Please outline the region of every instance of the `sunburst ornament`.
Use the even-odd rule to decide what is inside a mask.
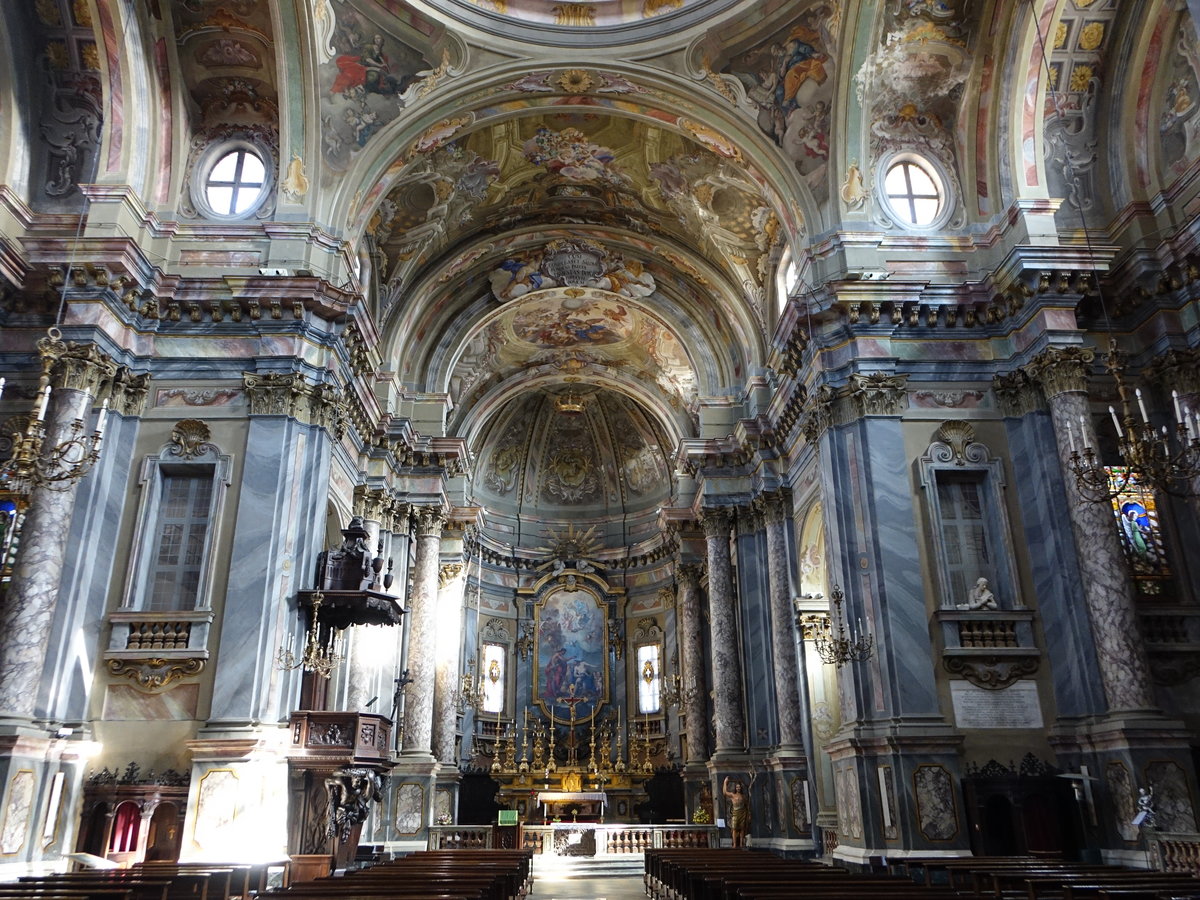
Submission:
[[[596,529],[594,525],[583,531],[576,531],[574,523],[568,523],[565,529],[547,529],[542,533],[548,543],[537,550],[555,559],[567,561],[585,561],[591,559],[600,548],[598,539],[595,534]]]
[[[584,94],[591,90],[594,84],[592,76],[586,71],[579,69],[570,69],[562,72],[557,80],[559,85],[564,92],[572,94]]]

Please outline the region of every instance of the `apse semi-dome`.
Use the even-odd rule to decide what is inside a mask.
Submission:
[[[525,510],[566,520],[583,521],[655,511],[670,498],[670,445],[654,418],[635,401],[613,390],[566,385],[526,392],[505,404],[480,434],[475,500],[493,512],[519,516]]]

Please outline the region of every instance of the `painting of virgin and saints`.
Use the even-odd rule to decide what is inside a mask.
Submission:
[[[606,660],[607,629],[604,612],[595,596],[588,591],[564,589],[550,594],[540,606],[538,612],[536,672],[537,676],[537,701],[544,711],[561,721],[569,720],[574,706],[576,721],[589,720],[608,696]]]

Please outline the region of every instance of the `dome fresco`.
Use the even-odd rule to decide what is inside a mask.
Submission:
[[[480,434],[475,501],[491,511],[514,516],[532,510],[578,522],[654,511],[671,497],[669,446],[661,429],[636,402],[612,390],[564,385],[521,394],[500,409]]]

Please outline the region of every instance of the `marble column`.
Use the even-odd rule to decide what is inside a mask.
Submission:
[[[459,673],[459,654],[462,637],[462,617],[465,582],[463,562],[451,562],[439,567],[437,604],[439,610],[436,641],[437,653],[432,746],[437,760],[445,766],[457,768],[456,746]]]
[[[67,480],[51,485],[35,485],[30,492],[30,505],[21,534],[21,543],[6,601],[0,609],[0,719],[28,720],[36,717],[37,685],[41,680],[63,569],[65,552],[76,498],[77,482]],[[76,419],[86,423],[94,397],[103,381],[112,379],[118,367],[94,345],[65,344],[47,337],[38,343],[54,387],[45,425],[44,446],[52,447],[68,439]]]
[[[703,763],[707,760],[708,726],[702,631],[702,614],[699,585],[700,573],[699,567],[689,564],[681,564],[676,567],[676,577],[678,584],[677,607],[679,619],[681,665],[682,669],[683,708],[687,724],[687,749],[685,762],[690,765]]]
[[[715,757],[741,754],[745,748],[745,716],[741,693],[741,661],[738,641],[729,543],[731,526],[731,513],[723,507],[703,510],[701,521],[705,536],[709,582],[709,614],[712,655],[715,722]]]
[[[800,706],[800,689],[798,679],[798,666],[794,630],[794,617],[788,572],[787,531],[786,517],[788,506],[782,496],[775,494],[764,498],[763,507],[766,530],[774,679],[776,691],[780,749],[795,753],[803,753],[803,723]]]
[[[425,506],[415,509],[414,520],[417,544],[409,609],[409,632],[407,666],[412,682],[408,685],[405,712],[405,736],[403,754],[407,756],[431,757],[436,667],[436,608],[438,589],[439,553],[442,530],[447,518],[443,510],[437,507]]]
[[[1086,501],[1079,493],[1071,467],[1071,434],[1078,446],[1098,446],[1085,387],[1094,352],[1088,348],[1070,347],[1043,351],[1030,365],[1030,374],[1040,383],[1048,402],[1068,497],[1067,510],[1077,550],[1082,592],[1092,625],[1101,677],[1109,712],[1153,709],[1155,705],[1149,667],[1137,620],[1131,577],[1118,538],[1111,504]]]

